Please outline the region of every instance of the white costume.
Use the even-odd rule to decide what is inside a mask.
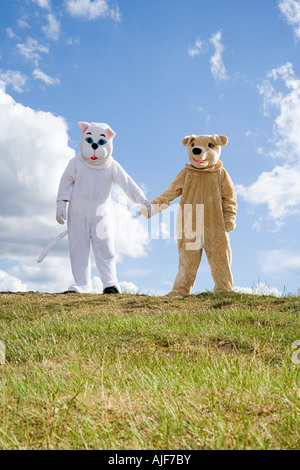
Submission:
[[[95,261],[104,289],[114,287],[121,292],[116,273],[114,241],[112,230],[110,202],[111,185],[116,182],[133,202],[146,206],[147,208],[151,207],[140,188],[112,157],[112,140],[115,134],[107,124],[91,123],[79,123],[82,133],[80,146],[81,154],[71,159],[61,179],[57,199],[57,221],[62,224],[66,218],[66,203],[69,202],[68,215],[68,233],[71,265],[75,282],[68,290],[83,293],[91,293],[90,255],[90,241],[92,244]]]

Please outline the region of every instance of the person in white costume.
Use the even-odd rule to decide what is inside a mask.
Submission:
[[[57,198],[57,209],[56,218],[58,223],[63,224],[67,218],[71,267],[75,282],[68,290],[80,293],[88,293],[92,291],[91,281],[90,254],[90,243],[92,244],[95,261],[103,287],[103,293],[122,293],[117,279],[115,257],[114,240],[112,230],[110,202],[111,187],[112,183],[118,184],[132,201],[146,208],[147,212],[151,213],[151,205],[139,187],[112,156],[114,132],[107,123],[97,123],[79,122],[79,126],[81,130],[80,154],[71,160],[63,174],[60,183]],[[66,214],[66,208],[69,201],[68,216]]]

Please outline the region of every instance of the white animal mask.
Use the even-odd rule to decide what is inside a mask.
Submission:
[[[80,147],[82,155],[90,164],[96,165],[100,165],[107,159],[112,155],[113,145],[112,139],[116,134],[110,127],[107,123],[97,123],[79,122],[78,124],[81,130],[81,136]]]

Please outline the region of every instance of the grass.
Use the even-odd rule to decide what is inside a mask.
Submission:
[[[0,339],[6,346],[6,362],[0,366],[0,449],[106,449],[117,450],[152,449],[156,450],[205,449],[300,449],[300,364],[292,362],[293,342],[300,339],[299,313],[300,297],[275,298],[222,292],[172,298],[135,295],[84,295],[72,294],[0,293]]]

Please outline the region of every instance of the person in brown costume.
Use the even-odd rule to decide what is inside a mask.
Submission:
[[[204,248],[215,284],[214,290],[233,291],[233,279],[231,271],[231,251],[228,232],[232,231],[235,227],[235,223],[237,206],[235,189],[232,181],[219,158],[221,151],[221,146],[227,145],[228,137],[221,135],[204,135],[200,136],[192,135],[186,137],[182,140],[183,145],[188,147],[188,153],[190,164],[186,164],[184,169],[180,172],[168,188],[152,201],[153,212],[157,213],[167,208],[172,200],[181,195],[177,220],[177,233],[179,257],[179,267],[172,291],[168,295],[175,295],[190,294],[195,282],[197,272]],[[199,231],[199,219],[203,222]]]

